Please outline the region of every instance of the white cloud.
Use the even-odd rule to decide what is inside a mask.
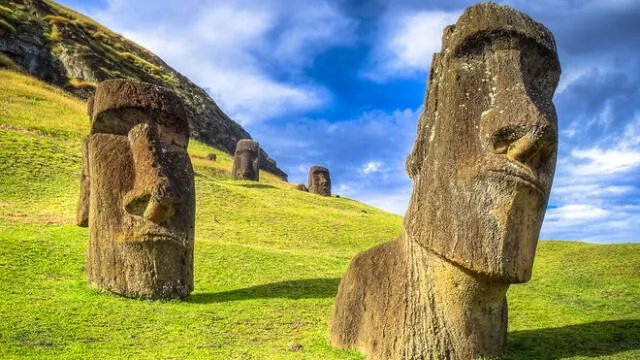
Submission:
[[[610,175],[632,171],[640,167],[640,115],[636,120],[629,123],[625,128],[621,137],[609,141],[613,146],[606,148],[599,146],[583,149],[575,149],[571,151],[572,162],[569,166],[570,172],[577,176],[599,176]]]
[[[628,171],[640,166],[640,151],[628,151],[617,149],[610,149],[604,150],[597,148],[589,149],[576,149],[571,152],[572,157],[582,160],[586,160],[586,163],[574,166],[573,170],[576,175],[585,176],[611,174]]]
[[[550,202],[556,208],[548,209],[542,229],[542,238],[561,239],[606,243],[635,240],[640,229],[640,206],[634,205],[640,190],[633,179],[640,176],[640,117],[616,132],[604,137],[590,148],[574,149],[566,156],[559,160]]]
[[[584,76],[594,71],[594,69],[588,68],[571,68],[562,72],[561,77],[556,90],[556,96],[561,94],[574,83],[579,80]]]
[[[379,193],[375,194],[373,193],[361,195],[361,200],[366,203],[373,206],[398,215],[404,216],[406,211],[411,193],[411,185],[406,187],[400,188],[383,194]]]
[[[373,50],[372,68],[362,72],[362,76],[377,82],[383,82],[393,77],[402,76],[411,76],[418,73],[423,74],[428,72],[433,53],[440,51],[443,29],[448,25],[454,24],[461,13],[461,10],[452,12],[436,11],[422,11],[415,13],[390,13],[383,22],[383,30]]]
[[[572,223],[582,223],[606,217],[610,214],[607,210],[588,204],[570,204],[555,208],[549,209],[545,218],[551,222],[561,222],[565,224]]]
[[[316,55],[331,46],[349,44],[354,38],[355,23],[339,12],[335,6],[327,2],[295,3],[277,1],[267,4],[260,2],[241,3],[228,0],[220,0],[206,5],[198,1],[184,0],[178,4],[169,0],[128,2],[120,0],[110,0],[107,9],[97,14],[91,14],[104,24],[157,54],[173,67],[202,87],[210,89],[213,97],[224,111],[237,121],[244,125],[287,114],[291,115],[319,108],[331,102],[331,93],[321,85],[312,83],[299,75],[303,67],[311,63]],[[276,64],[279,69],[297,75],[275,78],[269,73],[267,63]]]
[[[375,173],[379,171],[383,165],[382,162],[374,161],[370,161],[363,165],[359,170],[359,172],[366,175],[366,174],[370,174]]]

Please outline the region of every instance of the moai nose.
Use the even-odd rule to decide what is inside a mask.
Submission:
[[[156,125],[140,124],[130,130],[129,135],[135,170],[135,187],[125,196],[125,210],[132,215],[140,216],[152,222],[159,224],[163,222],[173,215],[175,206],[178,200],[172,188],[169,177],[165,174]]]
[[[528,128],[516,127],[509,127],[498,130],[492,137],[492,152],[504,155],[509,161],[517,163],[526,167],[531,170],[535,170],[548,160],[546,157],[552,154],[551,148],[553,144],[551,137],[552,135],[549,127],[533,126]]]

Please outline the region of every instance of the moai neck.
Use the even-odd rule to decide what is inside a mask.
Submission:
[[[411,340],[405,343],[405,359],[466,360],[475,359],[480,356],[496,356],[502,354],[506,344],[507,324],[507,309],[506,294],[509,284],[485,282],[481,277],[447,260],[410,239],[406,232],[403,236],[408,259],[407,297],[408,297],[405,329],[413,329],[414,334],[406,334]]]

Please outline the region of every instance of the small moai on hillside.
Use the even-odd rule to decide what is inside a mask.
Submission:
[[[211,153],[207,155],[207,159],[215,162],[217,159],[217,155],[213,153]]]
[[[260,148],[258,142],[251,140],[243,139],[245,140],[238,140],[235,151],[232,173],[232,178],[235,180],[242,180],[259,181],[259,160]]]
[[[340,284],[330,325],[330,341],[334,346],[361,350],[370,359],[429,359],[466,360],[500,355],[505,350],[507,329],[507,307],[506,294],[509,284],[526,282],[530,279],[537,241],[551,187],[557,152],[557,118],[552,99],[561,72],[555,42],[550,31],[521,12],[491,2],[477,4],[466,9],[455,25],[445,27],[441,52],[433,56],[424,111],[419,120],[417,138],[405,165],[414,185],[402,232],[398,239],[358,254],[352,261]]]
[[[308,190],[309,192],[324,196],[331,196],[331,181],[329,171],[326,167],[318,166],[312,166],[309,172],[308,179]]]
[[[309,191],[307,187],[303,184],[296,184],[294,187],[295,190],[304,191],[302,192],[307,192]]]
[[[85,271],[91,286],[127,297],[161,299],[186,297],[193,289],[193,259],[195,208],[195,189],[193,169],[187,151],[189,129],[182,102],[171,90],[153,84],[121,80],[109,80],[98,84],[92,113],[92,128],[83,145],[83,167],[90,176],[82,185],[78,214],[80,225],[87,224],[89,228],[89,241]]]

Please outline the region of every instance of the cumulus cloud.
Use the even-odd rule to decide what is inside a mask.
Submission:
[[[383,164],[381,163],[383,162],[374,161],[370,161],[365,164],[360,168],[359,172],[366,175],[366,174],[370,174],[378,172],[381,168]]]
[[[135,1],[109,0],[108,5],[103,11],[93,14],[103,23],[156,53],[169,64],[201,86],[210,89],[212,96],[231,117],[244,125],[284,115],[292,115],[318,108],[331,102],[331,95],[328,89],[301,76],[301,70],[312,62],[316,55],[331,47],[349,44],[354,38],[355,22],[340,13],[335,5],[329,2],[295,3],[276,1],[266,4],[255,1],[243,3],[227,0],[219,0],[205,7],[201,2],[188,0],[178,3],[166,0],[158,1]],[[280,76],[274,76],[270,69],[277,69],[281,72]]]
[[[427,73],[434,52],[439,52],[441,45],[442,32],[445,26],[455,23],[461,11],[446,12],[442,11],[420,11],[415,13],[411,12],[390,13],[382,22],[383,31],[372,52],[371,67],[362,71],[362,76],[377,82],[383,82],[395,77],[410,76]]]

